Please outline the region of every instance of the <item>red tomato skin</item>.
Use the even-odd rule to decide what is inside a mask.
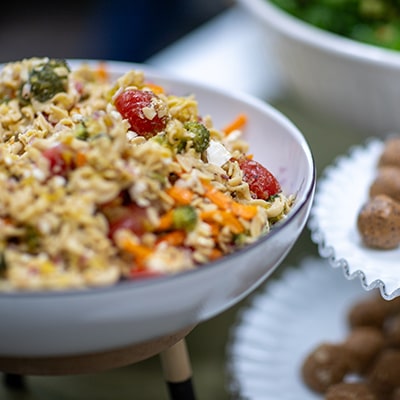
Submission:
[[[148,138],[153,136],[164,129],[166,125],[166,115],[159,117],[159,113],[161,105],[161,100],[152,91],[144,91],[136,89],[128,89],[119,94],[115,100],[115,104],[116,108],[123,118],[128,120],[131,129],[139,135]],[[154,109],[155,113],[154,117],[150,120],[145,114],[143,110],[147,108]]]
[[[135,204],[130,205],[122,208],[117,218],[109,220],[109,236],[112,240],[117,231],[123,229],[129,230],[139,236],[143,235],[145,233],[146,229],[147,214],[145,209],[140,207]]]
[[[72,166],[65,155],[68,150],[64,145],[60,144],[48,148],[43,151],[42,155],[48,160],[49,164],[49,170],[51,175],[55,175],[66,176],[68,172]]]
[[[152,271],[144,269],[133,269],[130,271],[129,278],[133,280],[144,279],[149,279],[163,276],[164,275],[160,272]]]
[[[281,188],[280,184],[274,175],[266,168],[258,162],[254,160],[244,158],[238,161],[239,165],[243,173],[243,179],[249,186],[251,193],[253,197],[258,199],[267,200],[268,198],[281,192]]]

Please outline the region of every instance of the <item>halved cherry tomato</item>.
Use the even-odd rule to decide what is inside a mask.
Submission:
[[[51,174],[54,175],[66,176],[67,172],[72,168],[72,156],[69,150],[64,144],[59,144],[48,148],[43,151],[42,155],[48,160],[49,164],[49,169]]]
[[[162,109],[162,103],[157,95],[150,91],[144,91],[136,89],[128,89],[118,95],[115,101],[116,108],[125,120],[126,118],[130,125],[131,129],[139,135],[147,137],[152,137],[165,128],[166,124],[166,116]]]
[[[266,200],[270,197],[280,192],[281,188],[280,184],[274,175],[266,168],[258,162],[254,160],[246,158],[243,158],[238,161],[241,169],[243,173],[243,179],[249,186],[251,193],[254,198]]]
[[[118,212],[114,216],[109,214],[109,237],[112,239],[117,231],[123,229],[129,230],[139,236],[144,234],[146,230],[146,226],[147,216],[145,209],[135,204],[132,204],[128,206],[118,207]]]
[[[134,280],[139,279],[146,279],[159,277],[163,275],[161,272],[153,271],[145,269],[132,269],[130,272],[129,277]]]

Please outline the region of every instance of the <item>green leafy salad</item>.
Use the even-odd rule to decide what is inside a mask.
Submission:
[[[319,28],[362,42],[394,50],[400,50],[400,0],[271,0],[271,2],[294,16]]]

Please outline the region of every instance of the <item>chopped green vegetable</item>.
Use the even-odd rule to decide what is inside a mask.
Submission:
[[[194,148],[196,152],[201,153],[206,150],[209,145],[210,141],[210,133],[208,129],[202,124],[198,122],[191,121],[184,124],[184,130],[178,135],[174,135],[172,142],[169,142],[168,136],[163,133],[154,136],[150,139],[163,146],[166,146],[172,149],[177,153],[185,152],[188,148],[188,146]]]
[[[22,85],[19,96],[22,103],[27,104],[33,98],[40,102],[45,102],[49,100],[58,93],[67,91],[68,87],[68,77],[70,70],[68,65],[65,60],[59,60],[51,59],[46,62],[35,67],[31,72],[28,78],[28,81]]]
[[[167,181],[166,177],[160,173],[153,171],[149,174],[150,179],[156,180],[157,181],[163,184]]]
[[[246,243],[246,234],[240,233],[238,234],[234,234],[232,238],[233,239],[233,243],[237,246],[241,246]]]
[[[173,222],[174,228],[179,229],[183,229],[187,231],[193,230],[197,223],[197,215],[194,207],[188,205],[180,206],[173,210]]]
[[[28,225],[27,227],[26,225],[25,235],[23,239],[27,246],[29,251],[32,252],[36,250],[39,244],[39,233],[37,229],[35,227]]]
[[[163,146],[164,146],[168,145],[168,141],[167,136],[163,133],[156,135],[150,138],[149,140],[153,141]]]
[[[10,103],[11,98],[9,96],[5,95],[6,96],[0,97],[0,104],[4,104],[2,103],[7,104],[9,101]]]
[[[75,130],[75,134],[76,138],[81,140],[86,141],[89,137],[89,133],[84,123],[82,122],[81,122],[76,126]]]
[[[0,277],[4,276],[6,272],[7,268],[7,262],[6,264],[5,254],[3,250],[0,254]]]
[[[210,139],[210,133],[206,127],[202,123],[191,121],[193,122],[186,122],[184,125],[185,129],[194,135],[192,139],[194,148],[197,152],[201,153],[206,150],[209,145]]]
[[[296,17],[317,27],[355,40],[362,42],[395,50],[400,50],[400,7],[397,0],[281,0],[264,0],[273,2],[279,7]]]

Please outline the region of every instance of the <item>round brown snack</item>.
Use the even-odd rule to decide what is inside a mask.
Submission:
[[[395,389],[400,386],[400,350],[394,349],[386,349],[381,352],[372,367],[367,377],[367,379],[373,390],[388,399],[394,390]]]
[[[393,347],[400,348],[400,315],[396,315],[390,318],[389,318],[385,324],[384,331],[386,339],[388,346]]]
[[[378,164],[380,166],[391,165],[400,167],[400,156],[399,158],[400,150],[400,137],[396,136],[396,137],[389,138],[385,141],[384,148],[381,154]]]
[[[398,388],[396,388],[392,394],[392,397],[391,395],[390,400],[400,400],[400,387]]]
[[[328,388],[332,385],[341,382],[350,369],[350,364],[347,353],[342,346],[328,343],[322,343],[313,350],[304,361],[301,372],[305,383],[313,390],[320,393],[325,393]]]
[[[381,295],[377,295],[377,300],[384,304],[382,305],[388,309],[389,315],[395,315],[399,313],[400,313],[400,297],[397,297],[391,300],[386,300],[381,297]]]
[[[394,200],[390,197],[384,194],[380,194],[370,199],[361,209],[358,215],[357,222],[357,227],[360,234],[365,245],[369,247],[381,249],[392,249],[397,247],[400,243],[400,203]]]
[[[354,328],[360,326],[366,326],[375,327],[380,329],[384,326],[385,319],[392,311],[395,305],[396,304],[385,300],[380,296],[375,296],[366,298],[354,303],[349,309],[348,314],[348,321],[351,328]]]
[[[365,246],[377,249],[387,250],[397,248],[400,244],[400,136],[394,136],[386,140],[377,164],[376,176],[369,188],[369,198],[360,208],[357,218],[357,228],[361,237],[362,241]]]
[[[384,166],[379,168],[376,175],[375,179],[371,185],[369,193],[371,198],[375,196],[380,194],[384,194],[392,198],[397,201],[400,201],[400,165],[398,166]],[[400,158],[400,154],[398,157]]]
[[[364,297],[351,305],[348,310],[348,322],[350,329],[343,342],[334,344],[323,343],[314,350],[303,363],[302,370],[304,383],[311,389],[320,393],[325,393],[325,400],[400,400],[400,296],[390,301],[386,300],[378,293],[371,293],[368,297]],[[352,378],[357,378],[356,384]]]
[[[361,326],[353,329],[348,336],[342,346],[348,351],[352,372],[362,374],[368,369],[378,354],[385,346],[385,339],[381,330],[375,327]]]
[[[378,400],[378,399],[370,388],[366,383],[362,382],[345,382],[337,384],[331,386],[326,393],[325,400]]]

